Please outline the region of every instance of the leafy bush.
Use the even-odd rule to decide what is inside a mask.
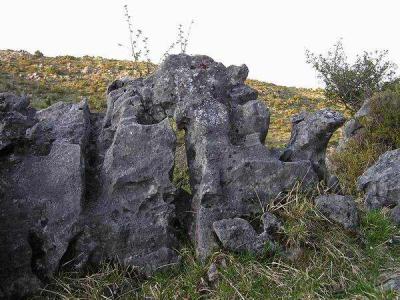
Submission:
[[[325,93],[327,98],[344,104],[350,111],[354,112],[359,109],[365,99],[372,96],[375,92],[382,91],[384,87],[395,79],[395,73],[396,65],[387,59],[388,51],[365,52],[361,55],[357,55],[355,62],[352,64],[348,62],[348,59],[344,51],[342,42],[340,39],[324,57],[322,54],[317,55],[306,50],[307,63],[311,64],[325,84]]]
[[[367,117],[362,117],[359,121],[363,126],[363,130],[354,137],[349,140],[343,149],[332,154],[331,159],[333,163],[335,171],[344,188],[349,192],[356,193],[356,182],[358,177],[370,166],[377,160],[380,155],[389,150],[400,148],[400,89],[394,88],[384,92],[378,93],[371,98],[370,103],[370,112]]]
[[[41,51],[37,50],[34,52],[34,56],[38,58],[44,57],[44,55]]]

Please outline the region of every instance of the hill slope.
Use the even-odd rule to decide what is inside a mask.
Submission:
[[[58,101],[76,102],[85,96],[88,100],[92,110],[102,110],[106,109],[105,92],[108,84],[119,77],[128,76],[138,76],[133,67],[134,63],[130,61],[117,60],[86,56],[80,58],[71,56],[47,57],[40,55],[34,55],[24,51],[0,50],[0,91],[13,91],[31,96],[33,105],[37,108],[44,108]],[[248,84],[259,92],[259,97],[266,102],[272,113],[270,129],[267,142],[269,146],[276,146],[284,144],[290,136],[290,117],[302,110],[312,111],[329,106],[340,111],[345,111],[342,107],[328,103],[324,97],[322,89],[309,89],[281,86],[254,80],[248,80]],[[144,69],[146,64],[140,64],[139,68]]]

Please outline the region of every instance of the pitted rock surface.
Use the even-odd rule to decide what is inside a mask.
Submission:
[[[49,279],[60,268],[80,270],[90,266],[97,266],[102,261],[116,261],[126,266],[135,266],[147,274],[180,261],[176,249],[180,248],[176,224],[180,223],[187,227],[200,259],[206,259],[219,245],[213,226],[222,220],[246,218],[262,211],[266,204],[280,194],[289,191],[299,182],[306,188],[313,187],[324,172],[325,149],[332,132],[344,121],[336,112],[326,111],[304,116],[294,125],[292,137],[288,147],[290,154],[284,162],[264,145],[269,126],[270,112],[263,102],[257,99],[257,92],[245,84],[248,73],[246,65],[226,67],[206,56],[192,56],[181,54],[169,56],[153,75],[143,79],[122,78],[112,83],[107,89],[107,113],[90,113],[85,101],[79,104],[58,103],[40,112],[30,108],[28,99],[10,94],[0,94],[0,196],[0,231],[7,233],[1,236],[0,271],[1,292],[8,298],[28,295]],[[176,190],[172,183],[176,138],[170,120],[175,120],[178,128],[185,130],[186,153],[192,193],[191,197]],[[276,230],[279,222],[268,215],[267,232]]]
[[[5,146],[0,156],[0,233],[0,263],[1,267],[0,284],[5,297],[21,297],[34,291],[58,269],[60,261],[74,235],[74,228],[81,212],[81,203],[84,190],[84,159],[82,153],[85,146],[88,123],[88,108],[86,104],[59,104],[37,114],[29,107],[26,99],[2,94],[0,100],[3,109],[0,114],[3,131],[0,138]],[[15,131],[10,136],[10,128]]]
[[[368,209],[379,209],[385,207],[391,208],[396,207],[400,204],[400,149],[389,151],[380,156],[376,163],[369,168],[358,178],[357,183],[359,190],[365,193],[364,200]],[[393,219],[398,222],[399,218],[398,207],[392,211]]]
[[[354,230],[358,227],[359,223],[359,219],[357,207],[355,200],[350,196],[345,196],[333,194],[327,195],[322,195],[316,198],[315,203],[316,208],[324,215],[331,220],[341,225],[346,229],[350,230]]]
[[[251,224],[245,220],[240,218],[234,218],[232,219],[224,219],[213,223],[213,229],[225,249],[236,252],[249,252],[255,254],[262,254],[266,244],[270,238],[265,233],[257,234]]]
[[[310,160],[315,171],[321,179],[328,179],[329,177],[325,164],[326,150],[329,141],[335,131],[344,124],[345,120],[344,116],[338,112],[329,109],[325,109],[312,113],[304,112],[292,118],[292,132],[290,140],[282,156],[282,160],[287,161]]]

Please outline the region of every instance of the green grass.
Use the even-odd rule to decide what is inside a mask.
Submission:
[[[400,296],[391,291],[385,291],[380,288],[381,274],[400,268],[400,245],[391,241],[400,234],[399,228],[393,225],[384,212],[375,211],[367,213],[361,210],[361,225],[357,232],[349,232],[327,220],[315,209],[313,200],[316,195],[302,193],[296,188],[291,193],[274,201],[268,208],[276,214],[283,222],[283,227],[277,238],[283,247],[274,253],[267,250],[259,257],[249,254],[233,254],[222,251],[217,252],[203,265],[196,259],[193,248],[189,245],[179,250],[182,257],[182,263],[174,269],[161,271],[146,279],[139,277],[134,269],[127,269],[117,265],[103,264],[99,271],[83,276],[72,273],[63,273],[56,277],[56,281],[45,288],[37,298],[51,297],[57,294],[60,299],[368,299],[395,299]],[[217,267],[217,280],[209,282],[207,272],[213,262]],[[295,259],[286,254],[295,249],[302,249]],[[302,229],[293,231],[298,225]]]
[[[40,108],[44,108],[58,101],[71,102],[78,102],[85,96],[93,110],[104,110],[106,107],[105,94],[108,84],[117,78],[125,76],[138,76],[137,69],[146,69],[146,64],[140,62],[138,67],[134,67],[134,63],[130,61],[123,61],[85,56],[80,58],[71,56],[45,57],[36,56],[25,52],[20,52],[8,50],[0,50],[0,92],[5,91],[13,91],[19,93],[23,93],[31,96],[33,106]]]

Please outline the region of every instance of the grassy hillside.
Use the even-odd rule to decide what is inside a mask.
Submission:
[[[125,76],[138,76],[133,69],[133,62],[116,60],[85,56],[80,58],[70,56],[46,57],[39,55],[33,55],[24,51],[0,50],[0,91],[13,91],[30,95],[34,107],[43,108],[59,101],[75,102],[80,101],[82,97],[87,97],[92,110],[102,110],[106,109],[105,92],[108,84],[117,78]],[[307,89],[281,86],[249,79],[248,84],[259,91],[260,98],[265,101],[272,113],[270,130],[267,142],[270,146],[282,145],[287,141],[290,135],[290,116],[303,110],[312,111],[327,107],[331,107],[344,112],[342,107],[327,102],[324,98],[322,89]],[[138,66],[145,70],[145,64]]]

